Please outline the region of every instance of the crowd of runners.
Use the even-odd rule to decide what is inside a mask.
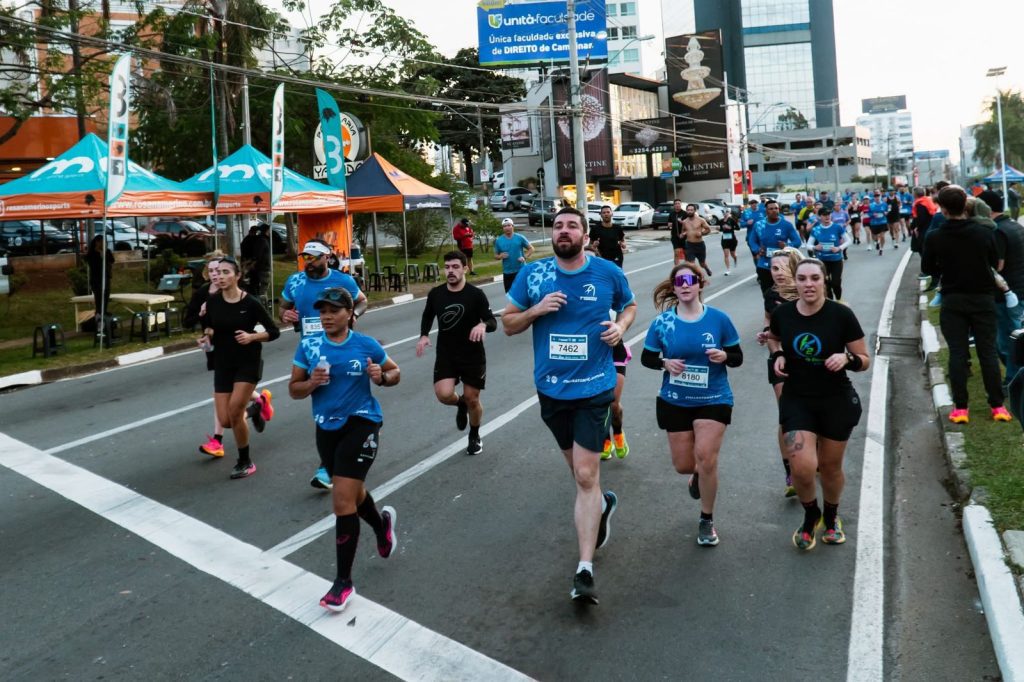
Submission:
[[[604,207],[599,225],[589,226],[586,214],[564,207],[554,218],[551,234],[553,256],[533,259],[533,247],[506,219],[493,256],[501,261],[507,303],[498,320],[482,290],[465,280],[472,271],[472,242],[444,255],[444,279],[424,300],[416,357],[434,345],[434,395],[440,404],[454,408],[456,429],[467,430],[466,454],[481,455],[487,361],[485,337],[501,327],[506,335],[531,334],[540,415],[562,453],[575,486],[574,520],[579,558],[572,582],[571,599],[597,604],[593,555],[609,541],[618,495],[600,487],[601,459],[628,457],[621,397],[632,352],[623,339],[636,318],[638,299],[624,274],[625,236]],[[843,265],[851,246],[863,243],[882,255],[889,235],[893,250],[910,238],[917,248],[927,226],[918,212],[936,214],[926,191],[876,190],[829,199],[827,192],[799,199],[784,212],[776,200],[754,201],[721,228],[725,276],[738,261],[739,234],[743,229],[763,299],[764,319],[755,341],[766,348],[767,379],[776,400],[783,495],[799,499],[805,517],[792,534],[792,544],[801,551],[846,542],[839,510],[844,485],[843,460],[847,442],[861,418],[861,403],[848,374],[868,369],[871,363],[861,325],[842,299]],[[310,399],[318,461],[310,485],[331,493],[336,522],[337,577],[320,605],[338,611],[354,596],[353,567],[362,519],[371,527],[381,557],[393,557],[399,540],[395,508],[378,508],[364,484],[378,451],[384,415],[374,389],[398,385],[402,370],[374,338],[356,331],[356,320],[366,307],[366,298],[353,277],[328,267],[331,246],[315,239],[303,245],[304,269],[290,276],[281,293],[280,324],[294,326],[297,341],[288,389],[292,400]],[[745,362],[739,333],[727,313],[703,303],[703,292],[712,277],[704,239],[712,230],[692,207],[676,202],[670,221],[675,263],[649,295],[658,313],[646,331],[639,364],[661,374],[661,386],[654,400],[656,423],[666,434],[670,462],[700,506],[696,543],[707,548],[720,543],[713,512],[718,489],[718,458],[734,409],[728,373]],[[224,456],[223,430],[232,430],[238,455],[230,477],[243,478],[255,473],[247,423],[261,432],[274,413],[269,390],[256,391],[262,375],[261,345],[279,339],[279,327],[260,300],[239,287],[236,261],[219,253],[209,256],[208,281],[189,309],[204,330],[200,341],[214,376],[215,432],[199,449],[209,456]]]

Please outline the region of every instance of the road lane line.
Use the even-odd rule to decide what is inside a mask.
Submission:
[[[220,530],[97,475],[0,433],[0,464],[134,534],[180,560],[248,594],[364,660],[403,680],[529,680],[526,676],[505,665],[425,627],[358,594],[343,614],[332,614],[318,606],[317,597],[330,589],[331,582],[280,558],[268,556],[257,547],[241,541]]]
[[[862,468],[856,540],[856,557],[847,666],[847,682],[873,682],[884,678],[885,595],[884,546],[885,455],[889,372],[890,358],[876,354],[873,366]],[[911,255],[908,250],[901,260],[884,298],[877,333],[878,338],[891,334],[896,294]]]
[[[395,492],[404,486],[465,449],[465,438],[460,438],[446,447],[423,460],[370,492],[375,500],[381,500],[384,496]],[[335,516],[331,514],[267,550],[268,556],[285,557],[312,542],[335,527]],[[482,436],[488,435],[515,419],[539,400],[534,395],[480,427]],[[755,278],[755,275],[749,275],[723,290],[707,297],[706,301],[710,301]],[[646,330],[626,341],[626,345],[631,346],[646,337]]]

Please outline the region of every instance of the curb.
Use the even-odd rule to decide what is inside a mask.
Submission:
[[[934,406],[943,434],[944,452],[950,472],[952,485],[959,501],[969,500],[963,511],[962,524],[995,654],[1004,680],[1011,682],[1024,680],[1024,607],[1021,595],[1024,590],[1024,580],[1018,585],[1007,563],[1008,558],[1019,566],[1024,567],[1024,531],[1005,531],[1006,550],[1000,540],[989,511],[984,505],[985,490],[973,487],[967,467],[963,433],[949,429],[948,415],[953,407],[944,369],[939,363],[937,351],[947,346],[941,332],[927,319],[928,297],[923,293],[919,300],[922,344]]]

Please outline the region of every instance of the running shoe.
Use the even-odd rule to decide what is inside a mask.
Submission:
[[[894,241],[893,246],[894,249],[897,249],[899,245],[898,243]]]
[[[601,453],[601,460],[607,460],[611,458],[613,453],[614,447],[612,441],[609,439],[605,439],[603,449]]]
[[[712,276],[712,273],[710,269],[706,267],[704,269],[706,273],[709,278]]]
[[[992,408],[991,412],[993,421],[1008,422],[1012,421],[1012,417],[1006,409],[1005,407],[1001,406],[1000,407]]]
[[[335,580],[330,590],[319,602],[321,606],[332,611],[338,612],[342,611],[356,594],[354,586],[351,580]]]
[[[808,551],[814,548],[816,544],[815,536],[813,532],[809,533],[804,530],[802,525],[792,534],[792,541],[795,547],[804,551]]]
[[[726,270],[723,274],[725,275],[723,276],[730,276],[731,272],[730,270]]]
[[[699,486],[699,473],[694,472],[688,481],[688,491],[691,497],[696,500],[699,500],[701,496]]]
[[[699,524],[697,538],[697,544],[700,546],[716,546],[719,542],[719,538],[713,524],[713,520],[701,518]]]
[[[269,389],[265,389],[260,392],[260,412],[261,416],[266,423],[273,419],[275,412],[272,402],[272,394]]]
[[[574,601],[588,602],[595,605],[599,603],[596,591],[594,584],[594,580],[591,572],[584,569],[575,574],[573,588],[570,594]]]
[[[256,472],[256,466],[253,462],[250,461],[246,462],[238,462],[233,468],[230,475],[230,479],[241,479],[250,476]]]
[[[613,434],[613,436],[615,447],[615,454],[618,459],[623,459],[629,455],[630,449],[623,433],[617,434]]]
[[[787,474],[785,478],[786,486],[785,484],[784,495],[787,499],[788,498],[796,496],[796,491],[794,486],[793,486],[791,474]]]
[[[457,404],[456,425],[459,431],[465,430],[468,424],[468,407],[462,397],[460,397]]]
[[[610,520],[617,507],[617,495],[610,490],[603,493],[605,504],[605,508],[601,515],[599,523],[598,534],[596,545],[597,548],[601,548],[606,545],[610,537]]]
[[[381,557],[386,559],[393,555],[398,546],[396,526],[397,522],[397,512],[392,506],[384,506],[381,511],[381,516],[384,528],[384,541],[382,544],[378,539],[378,552]]]
[[[266,427],[266,422],[261,413],[261,400],[253,401],[246,409],[246,412],[252,423],[254,430],[258,433],[262,433]]]
[[[835,520],[835,528],[826,528],[822,535],[822,542],[826,544],[833,545],[843,544],[846,540],[845,533],[843,532],[841,519],[837,516]]]
[[[224,450],[222,442],[211,436],[207,435],[208,441],[199,446],[199,451],[207,455],[214,457],[224,457]]]
[[[333,483],[329,474],[325,467],[319,467],[310,481],[311,487],[324,490],[331,490],[333,486]]]
[[[482,439],[478,436],[469,435],[468,440],[467,455],[478,455],[483,452]]]
[[[960,409],[953,409],[948,416],[950,422],[960,424],[964,424],[969,422],[969,412],[967,408]],[[992,418],[995,418],[994,413]]]

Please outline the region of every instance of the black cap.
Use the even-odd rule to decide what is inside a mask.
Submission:
[[[977,198],[984,202],[994,212],[1001,213],[1004,209],[1004,201],[1002,196],[993,190],[985,190],[978,195]]]

